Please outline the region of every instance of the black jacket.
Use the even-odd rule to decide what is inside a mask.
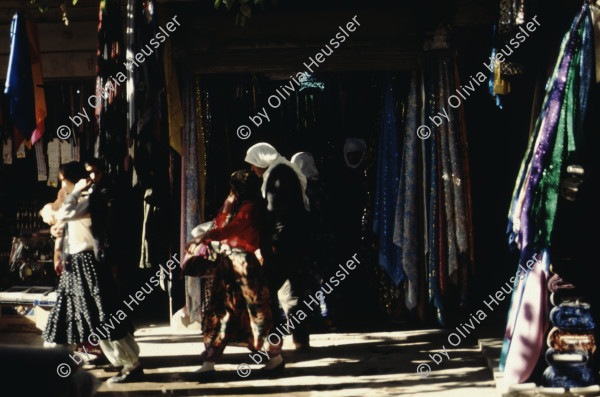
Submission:
[[[266,231],[263,235],[264,247],[268,250],[267,245],[274,247],[278,254],[285,256],[299,254],[304,246],[307,233],[308,215],[303,202],[303,194],[300,181],[294,170],[286,164],[279,164],[273,168],[268,177],[266,187]]]

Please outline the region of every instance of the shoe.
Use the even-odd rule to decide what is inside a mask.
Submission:
[[[264,369],[264,368],[259,370],[259,374],[261,378],[276,378],[280,376],[283,371],[285,367],[285,361],[283,361],[275,367],[271,369]]]
[[[144,372],[142,366],[140,365],[135,368],[129,372],[125,374],[121,371],[121,373],[108,379],[107,383],[127,383],[138,382],[142,380],[144,376]]]

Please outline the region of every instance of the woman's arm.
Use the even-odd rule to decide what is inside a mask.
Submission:
[[[56,216],[59,221],[70,221],[80,219],[86,217],[89,213],[89,196],[86,197],[80,200],[82,192],[91,184],[84,180],[80,180],[75,186],[75,188],[71,194],[67,195],[63,203]]]

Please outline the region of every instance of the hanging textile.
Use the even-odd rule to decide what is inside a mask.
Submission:
[[[197,118],[197,131],[198,137],[197,141],[198,147],[197,149],[198,157],[197,163],[198,171],[199,205],[198,211],[201,223],[205,221],[205,208],[206,192],[207,170],[206,132],[210,116],[210,99],[207,91],[201,89],[200,78],[197,74],[195,77],[195,91]]]
[[[127,137],[130,158],[133,162],[134,169],[132,181],[133,186],[141,187],[144,191],[144,216],[142,229],[139,267],[149,269],[158,266],[169,254],[169,241],[156,231],[168,228],[168,207],[169,199],[168,190],[164,188],[169,182],[169,155],[167,126],[163,125],[161,117],[163,108],[162,95],[164,91],[164,77],[159,50],[150,44],[157,32],[157,27],[154,1],[145,0],[130,0],[128,5],[129,13],[128,27],[133,25],[133,29],[128,31],[128,60],[133,63],[133,54],[144,54],[143,62],[128,65],[128,103],[133,105],[128,109],[129,126]]]
[[[169,132],[170,145],[177,153],[182,154],[182,129],[184,125],[183,114],[180,95],[179,80],[176,72],[172,49],[171,39],[169,38],[165,45],[165,49],[163,58],[168,108]]]
[[[11,130],[8,126],[8,124],[4,117],[4,105],[0,109],[0,142],[2,146],[2,160],[3,164],[12,164],[13,154],[13,141],[9,132]]]
[[[452,131],[456,131],[454,139],[457,146],[453,162],[453,185],[459,206],[457,209],[457,218],[459,226],[457,230],[460,253],[460,259],[459,263],[462,273],[460,274],[461,280],[463,286],[462,290],[461,303],[465,303],[467,298],[466,296],[468,279],[469,274],[475,274],[474,236],[472,214],[470,166],[466,124],[464,113],[464,109],[462,106],[457,109],[452,110],[454,117],[450,117],[449,124]],[[453,62],[453,71],[449,70],[450,86],[457,90],[461,87],[457,64],[455,56]]]
[[[417,191],[418,187],[417,174],[417,120],[418,107],[417,86],[417,72],[412,72],[406,111],[406,116],[402,150],[401,169],[399,177],[399,183],[396,208],[393,241],[401,250],[400,261],[403,270],[406,275],[405,300],[406,307],[410,310],[415,309],[418,303],[419,261],[417,249],[418,245],[417,224],[418,220],[417,203]]]
[[[4,92],[9,97],[10,103],[10,114],[15,126],[19,133],[15,135],[15,146],[19,147],[24,140],[27,147],[31,147],[30,140],[36,128],[36,119],[35,96],[32,66],[31,61],[30,47],[25,19],[19,13],[15,13],[12,20],[10,29],[11,39],[10,54]]]
[[[37,140],[41,138],[45,131],[45,121],[47,114],[46,102],[45,98],[44,87],[39,39],[37,24],[29,21],[27,21],[27,31],[30,44],[31,61],[33,84],[35,103],[35,107],[36,127],[31,136],[31,145],[35,144]]]
[[[197,117],[195,108],[196,104],[194,87],[190,87],[190,84],[184,84],[183,105],[185,125],[183,134],[182,173],[182,208],[181,215],[182,219],[181,224],[182,229],[181,240],[181,252],[184,252],[187,242],[191,240],[192,236],[191,232],[195,226],[199,224],[200,220],[198,208],[198,173],[197,164],[198,160],[197,141]],[[201,322],[202,317],[201,298],[201,278],[186,276],[186,311],[190,318],[190,323],[197,321]],[[194,78],[189,74],[183,78],[187,80]]]
[[[529,2],[524,0],[500,0],[498,24],[497,25],[496,49],[503,49],[504,45],[508,43],[509,39],[517,32],[519,27],[524,26],[526,21],[528,20],[527,16],[532,12],[529,9]],[[518,75],[524,73],[524,67],[522,62],[515,57],[495,65],[499,70],[500,77]],[[512,54],[504,54],[508,56]]]
[[[194,84],[184,84],[182,97],[183,111],[185,124],[183,134],[182,174],[181,253],[185,250],[186,243],[192,239],[192,231],[204,218],[202,204],[203,200],[201,186],[202,176],[206,174],[206,155],[203,144],[199,140],[205,141],[203,120],[207,117],[208,106],[203,101],[203,97],[198,76],[187,74],[183,77],[187,81],[194,81]],[[190,322],[201,321],[203,313],[209,303],[211,278],[203,278],[186,276],[186,311],[190,318]]]
[[[34,145],[36,157],[36,161],[38,177],[38,181],[46,181],[48,178],[48,173],[46,165],[46,158],[44,154],[43,143],[41,140],[38,144]]]
[[[437,149],[439,136],[433,132],[430,137],[424,141],[423,153],[424,163],[423,172],[424,188],[424,206],[426,210],[425,218],[426,230],[426,275],[428,295],[428,301],[433,304],[438,323],[443,326],[445,323],[443,314],[444,306],[440,283],[440,216],[439,193],[439,165]],[[434,131],[435,127],[430,118],[438,114],[439,106],[439,99],[437,93],[438,88],[437,69],[435,62],[428,62],[424,65],[423,78],[423,97],[425,98],[423,123]]]
[[[133,40],[133,45],[129,50],[133,52],[127,56],[132,63],[133,54],[145,56],[143,62],[130,64],[128,68],[130,76],[128,87],[133,87],[133,92],[129,92],[129,102],[133,104],[129,118],[132,122],[127,135],[128,144],[133,146],[133,162],[135,170],[132,185],[147,188],[161,189],[162,185],[160,178],[165,176],[164,170],[168,167],[167,132],[163,133],[161,122],[162,108],[162,95],[165,89],[162,58],[159,54],[160,48],[156,49],[149,43],[156,35],[158,29],[156,21],[155,6],[152,0],[130,0],[130,4],[135,3],[131,8],[130,18],[134,18],[134,24],[133,34],[128,34],[128,40]],[[166,177],[162,182],[167,183]]]
[[[503,97],[511,92],[511,79],[517,76],[522,76],[526,71],[525,57],[531,54],[532,44],[523,41],[527,38],[522,34],[529,35],[525,29],[527,23],[537,16],[537,2],[528,0],[499,0],[498,20],[493,26],[491,59],[496,59],[496,54],[501,55],[506,58],[501,62],[497,60],[492,64],[489,82],[489,93],[495,98],[497,106],[502,109],[503,105]]]
[[[468,163],[468,152],[463,112],[460,106],[453,106],[459,98],[456,94],[460,86],[456,64],[454,57],[443,56],[431,58],[425,65],[423,73],[424,123],[431,131],[430,137],[425,140],[423,146],[423,168],[426,242],[426,265],[429,301],[434,305],[438,322],[442,325],[446,324],[445,313],[446,300],[457,293],[459,302],[451,302],[453,306],[464,307],[467,302],[469,279],[474,269],[474,259]]]
[[[124,170],[125,159],[127,154],[126,137],[126,114],[127,110],[126,87],[123,83],[126,79],[124,61],[125,60],[121,11],[119,0],[105,0],[100,2],[100,18],[98,30],[97,69],[95,100],[95,114],[98,125],[98,133],[95,145],[95,157],[105,160],[107,174],[113,176],[121,175]]]
[[[49,172],[47,185],[54,187],[59,187],[58,175],[58,171],[61,164],[60,159],[60,138],[56,138],[48,142],[47,147],[48,164]]]
[[[576,150],[576,138],[581,135],[587,103],[593,64],[592,27],[589,5],[585,3],[563,39],[558,59],[546,87],[546,96],[519,172],[509,213],[508,231],[510,245],[520,250],[520,267],[533,258],[542,259],[542,265],[537,266],[522,279],[516,280],[510,308],[500,364],[500,369],[505,371],[504,382],[506,386],[525,381],[531,374],[543,347],[543,338],[547,325],[547,289],[546,282],[548,267],[551,260],[548,253],[557,209],[560,177],[565,170],[565,159]]]
[[[400,176],[400,167],[398,134],[399,128],[397,119],[396,98],[391,77],[388,75],[385,87],[382,128],[380,134],[377,173],[377,184],[375,197],[373,230],[379,236],[379,265],[386,269],[396,286],[404,279],[405,275],[400,262],[401,250],[393,241],[394,235],[394,218],[396,209]]]

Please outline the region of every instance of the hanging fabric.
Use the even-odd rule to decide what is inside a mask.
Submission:
[[[127,108],[126,87],[123,83],[126,79],[124,62],[125,56],[120,2],[116,0],[105,0],[100,3],[100,18],[98,30],[97,71],[95,94],[95,102],[92,101],[98,125],[98,133],[95,145],[95,157],[105,159],[107,174],[114,177],[123,173],[127,153],[126,136],[126,118]]]
[[[405,275],[400,262],[401,250],[393,241],[394,235],[394,220],[398,196],[398,191],[400,176],[400,160],[399,156],[400,150],[398,138],[399,127],[397,118],[396,97],[390,74],[388,74],[385,87],[382,128],[380,134],[377,173],[377,184],[374,208],[375,208],[373,229],[379,238],[379,265],[386,269],[396,286],[404,279]]]
[[[36,119],[35,96],[30,47],[25,19],[19,13],[15,13],[12,20],[10,29],[11,39],[10,54],[4,92],[9,98],[10,104],[10,114],[16,129],[19,133],[15,135],[15,144],[18,149],[23,141],[28,148],[32,147],[30,140],[36,128]]]
[[[34,146],[36,158],[37,172],[38,176],[37,181],[46,181],[48,178],[48,174],[46,164],[46,158],[44,154],[43,142],[41,141]]]
[[[201,223],[205,222],[205,208],[206,192],[207,170],[206,134],[206,133],[210,111],[208,92],[206,90],[202,90],[200,83],[200,78],[197,74],[195,77],[195,91],[197,118],[197,132],[198,136],[197,141],[198,146],[197,150],[198,156],[197,160],[199,197],[199,206],[198,210]]]
[[[581,135],[590,85],[593,56],[592,38],[593,32],[589,6],[586,2],[574,20],[569,31],[563,38],[558,59],[546,87],[546,96],[534,131],[531,135],[526,154],[523,159],[517,180],[509,213],[508,231],[510,245],[520,250],[520,267],[533,259],[542,260],[542,265],[537,266],[522,279],[516,279],[510,308],[500,364],[500,369],[505,371],[504,386],[525,381],[530,375],[542,350],[544,333],[547,328],[547,273],[550,260],[548,250],[557,209],[560,176],[565,170],[565,159],[576,150],[576,138]]]
[[[192,230],[203,221],[204,183],[206,176],[205,123],[206,119],[210,117],[208,113],[209,109],[206,96],[201,88],[199,76],[185,74],[184,79],[195,83],[184,85],[182,101],[185,124],[183,134],[182,176],[181,247],[181,252],[185,252],[186,243],[192,239]],[[191,322],[201,321],[203,313],[209,303],[212,279],[186,276],[186,310]]]
[[[410,79],[410,86],[406,110],[406,116],[402,149],[401,169],[400,173],[395,218],[395,225],[393,237],[393,242],[401,249],[400,260],[403,270],[406,275],[405,290],[405,305],[410,310],[415,309],[418,303],[419,261],[417,249],[419,245],[417,230],[418,215],[417,206],[418,193],[417,168],[417,121],[418,114],[417,73],[413,72]]]
[[[437,94],[438,89],[437,68],[435,62],[427,62],[424,66],[423,91],[425,100],[424,113],[425,126],[431,129],[431,136],[425,142],[423,155],[424,161],[425,208],[427,208],[425,223],[427,232],[426,241],[427,239],[426,265],[425,263],[428,295],[428,301],[433,304],[437,320],[440,325],[444,326],[444,305],[440,282],[440,225],[439,182],[438,173],[439,165],[437,148],[439,137],[435,132],[435,127],[430,118],[438,114],[440,100]]]
[[[130,0],[128,5],[129,11],[128,26],[133,26],[133,30],[128,32],[128,49],[131,55],[128,66],[128,104],[133,104],[128,110],[129,128],[127,134],[127,143],[129,147],[129,160],[133,162],[134,169],[132,177],[132,185],[143,189],[144,194],[143,201],[144,206],[139,267],[148,269],[157,267],[169,254],[169,241],[163,238],[156,230],[164,230],[168,224],[168,208],[169,196],[166,187],[169,182],[168,169],[169,165],[168,134],[166,124],[162,122],[163,101],[162,97],[165,87],[159,47],[149,44],[157,34],[157,26],[154,1],[148,0]],[[133,63],[133,55],[144,55],[143,62]]]
[[[42,68],[41,54],[37,24],[29,21],[27,21],[27,32],[30,45],[31,61],[33,84],[35,103],[35,107],[36,127],[31,136],[31,144],[33,145],[41,138],[45,131],[45,121],[47,114]]]
[[[172,51],[171,38],[166,41],[163,59],[166,88],[166,94],[168,106],[169,133],[170,145],[177,153],[182,154],[182,130],[184,125],[183,112],[182,108],[178,76],[176,72],[174,58]]]
[[[438,56],[434,55],[424,64],[422,89],[424,101],[423,128],[431,133],[422,146],[425,217],[424,229],[426,233],[424,244],[426,248],[426,267],[429,300],[434,306],[438,323],[443,326],[446,324],[445,306],[464,307],[467,302],[469,279],[474,270],[473,234],[472,230],[468,156],[464,118],[459,101],[462,95],[454,56]],[[459,296],[458,302],[452,297]]]

